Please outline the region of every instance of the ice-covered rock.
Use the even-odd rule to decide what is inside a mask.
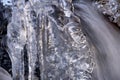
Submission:
[[[118,24],[119,27],[120,25],[120,2],[117,0],[101,0],[95,3],[97,4],[99,10],[105,15],[109,15],[109,17],[110,21],[111,21]]]

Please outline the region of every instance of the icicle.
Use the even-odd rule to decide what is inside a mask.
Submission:
[[[35,11],[34,11],[29,3],[25,5],[27,6],[24,8],[25,14],[26,25],[27,29],[26,28],[27,32],[27,47],[28,57],[28,61],[29,65],[28,63],[29,69],[29,74],[28,79],[30,80],[34,80],[35,78],[34,71],[35,73],[35,65],[37,58],[37,42],[36,33],[37,35],[36,31],[36,27],[37,25],[35,19],[36,21],[36,15]]]
[[[7,32],[8,30],[7,34],[7,38],[8,52],[10,56],[12,63],[12,68],[13,80],[24,80],[24,57],[23,48],[26,42],[26,29],[24,25],[24,18],[23,11],[24,1],[22,0],[20,1],[15,1],[14,4],[17,5],[13,7],[12,19],[11,24],[10,22],[7,28]]]

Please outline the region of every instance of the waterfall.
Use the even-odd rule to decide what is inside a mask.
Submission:
[[[96,68],[93,70],[94,74],[94,79],[92,80],[120,80],[120,75],[119,77],[120,71],[119,73],[120,69],[120,63],[119,65],[120,57],[120,48],[119,50],[120,41],[119,43],[120,38],[119,33],[120,33],[119,29],[117,29],[115,25],[112,24],[101,15],[97,10],[95,6],[92,2],[90,2],[87,0],[83,0],[79,1],[79,3],[74,2],[75,10],[76,8],[75,12],[77,16],[79,16],[80,19],[81,17],[81,21],[83,30],[87,35],[91,41],[94,45],[96,49]]]

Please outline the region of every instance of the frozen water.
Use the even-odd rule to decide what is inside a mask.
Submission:
[[[8,29],[7,38],[8,36],[7,42],[9,54],[11,58],[12,62],[12,66],[13,76],[14,80],[23,80],[25,79],[24,72],[24,61],[23,57],[24,53],[24,46],[27,45],[26,50],[27,48],[28,63],[29,71],[28,80],[39,80],[34,73],[35,73],[36,64],[35,64],[38,60],[40,64],[36,65],[39,66],[41,80],[87,80],[91,78],[92,71],[94,66],[93,64],[93,60],[91,56],[93,56],[93,52],[91,52],[90,46],[88,42],[87,41],[86,36],[83,34],[80,23],[80,19],[76,16],[74,14],[71,9],[72,7],[70,1],[64,0],[60,0],[60,4],[58,0],[38,0],[40,1],[30,0],[25,3],[24,0],[16,0],[14,3],[12,16],[12,20],[10,24],[8,25]]]

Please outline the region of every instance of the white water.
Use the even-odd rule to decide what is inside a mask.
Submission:
[[[116,30],[116,26],[115,26],[109,22],[100,14],[99,13],[95,7],[91,2],[88,1],[90,0],[84,0],[86,1],[80,0],[82,1],[78,4],[79,3],[75,3],[75,5],[77,8],[76,12],[79,16],[79,18],[80,16],[82,21],[81,21],[83,25],[83,29],[88,35],[91,41],[92,41],[96,48],[97,49],[96,56],[97,67],[95,69],[94,80],[120,80],[120,75],[119,77],[120,71],[120,63],[119,65],[120,57],[120,35],[119,37],[120,32],[117,28]]]

